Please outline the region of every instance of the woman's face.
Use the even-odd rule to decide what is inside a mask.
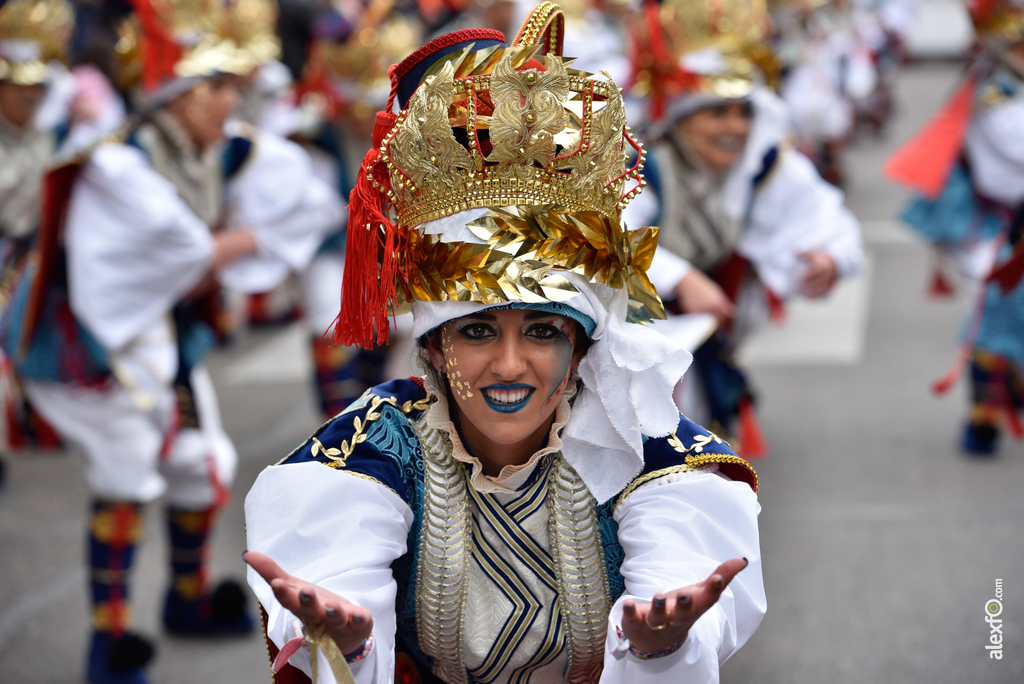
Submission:
[[[169,104],[167,108],[175,117],[198,148],[203,150],[218,142],[223,136],[224,125],[239,103],[239,76],[222,75],[202,82],[192,89]]]
[[[745,102],[730,102],[699,110],[677,123],[677,129],[684,138],[690,148],[707,167],[713,173],[723,172],[740,160],[749,133],[753,116],[752,104]]]
[[[0,112],[7,121],[19,128],[24,128],[31,122],[36,111],[43,100],[46,92],[43,85],[20,85],[7,81],[0,81]]]
[[[527,458],[544,444],[556,409],[572,372],[578,362],[577,323],[565,316],[523,309],[501,309],[467,316],[445,323],[427,346],[431,361],[449,381],[461,430],[470,451],[483,460],[496,453],[522,453]]]

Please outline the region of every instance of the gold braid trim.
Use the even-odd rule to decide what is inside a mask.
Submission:
[[[680,464],[648,473],[637,478],[625,488],[618,497],[614,505],[616,509],[623,503],[625,499],[637,489],[648,482],[657,478],[676,473],[695,471],[701,469],[687,464]]]
[[[669,467],[648,473],[637,478],[625,488],[615,501],[614,508],[620,507],[627,497],[644,484],[654,479],[675,473],[695,471],[704,469],[713,464],[729,464],[742,466],[751,473],[754,481],[753,488],[756,493],[759,487],[758,476],[752,467],[741,457],[729,454],[708,454],[704,456],[690,456],[685,459],[685,463]]]
[[[433,673],[448,684],[463,684],[467,681],[463,648],[463,623],[471,554],[470,505],[465,470],[453,455],[453,448],[447,436],[436,428],[422,430],[420,435],[424,466],[424,502],[415,593],[417,631],[420,645],[425,654],[434,659]]]
[[[550,499],[549,522],[552,554],[555,560],[559,605],[566,622],[568,664],[566,671],[566,682],[597,682],[602,671],[608,616],[611,603],[602,543],[600,537],[593,498],[580,477],[559,454],[550,473]]]

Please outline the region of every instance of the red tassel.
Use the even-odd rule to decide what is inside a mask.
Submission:
[[[943,108],[939,110],[917,135],[897,150],[887,161],[883,169],[884,176],[894,181],[902,183],[919,191],[928,198],[936,198],[945,185],[948,176],[961,152],[963,141],[970,118],[976,83],[974,76],[970,74]]]
[[[932,277],[928,289],[928,296],[934,298],[947,298],[952,297],[955,293],[955,289],[940,266],[936,266],[933,271]]]
[[[962,375],[970,361],[973,348],[973,339],[970,342],[962,345],[952,366],[945,375],[933,383],[932,392],[937,395],[942,395],[949,391]]]
[[[1010,434],[1016,439],[1024,438],[1024,427],[1018,414],[1017,409],[1014,405],[1011,399],[1008,399],[1006,407],[1007,411],[1007,421]]]
[[[762,458],[769,453],[768,445],[764,437],[751,402],[747,396],[740,400],[738,408],[739,416],[738,447],[739,455],[748,461]]]
[[[1017,246],[1011,257],[1006,261],[995,268],[987,278],[987,282],[994,282],[1005,295],[1015,289],[1024,277],[1024,239]]]
[[[786,310],[784,300],[773,291],[766,288],[765,293],[770,317],[773,322],[780,325],[784,323],[786,319]]]
[[[367,349],[386,344],[389,336],[388,315],[395,303],[400,273],[400,255],[404,247],[404,237],[389,218],[390,208],[386,193],[390,186],[388,171],[379,154],[379,146],[398,118],[388,109],[377,114],[373,136],[373,146],[364,159],[355,185],[350,196],[345,268],[344,272],[341,309],[335,323],[333,337],[334,344],[357,345]]]

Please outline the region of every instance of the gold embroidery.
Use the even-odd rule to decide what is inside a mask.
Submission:
[[[369,408],[366,413],[365,420],[357,416],[352,420],[355,431],[350,442],[346,440],[341,442],[340,448],[325,447],[316,436],[312,437],[311,453],[314,458],[321,454],[331,461],[327,465],[338,470],[346,467],[347,460],[352,454],[356,446],[366,441],[367,437],[365,431],[371,422],[378,420],[381,416],[380,408],[385,405],[391,405],[407,414],[416,410],[425,410],[430,404],[432,400],[429,396],[417,401],[406,401],[400,406],[395,397],[382,398],[376,395],[369,395]]]
[[[681,441],[674,430],[666,441],[678,452],[686,454],[692,451],[699,454],[703,452],[704,448],[713,442],[720,444],[726,444],[723,440],[712,432],[707,435],[694,435],[695,442],[688,447],[684,447]]]

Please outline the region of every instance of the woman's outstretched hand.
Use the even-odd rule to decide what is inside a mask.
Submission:
[[[633,648],[645,652],[654,652],[668,649],[685,640],[692,625],[717,602],[722,593],[738,572],[748,566],[746,558],[734,558],[720,565],[705,581],[655,596],[651,602],[642,604],[628,600],[623,606],[622,630]]]
[[[321,629],[334,640],[342,654],[349,654],[358,650],[373,630],[373,618],[371,612],[366,608],[353,605],[329,591],[318,586],[298,579],[288,574],[273,560],[264,554],[249,550],[242,558],[271,586],[277,600],[288,610],[298,617],[308,629],[317,631]]]

